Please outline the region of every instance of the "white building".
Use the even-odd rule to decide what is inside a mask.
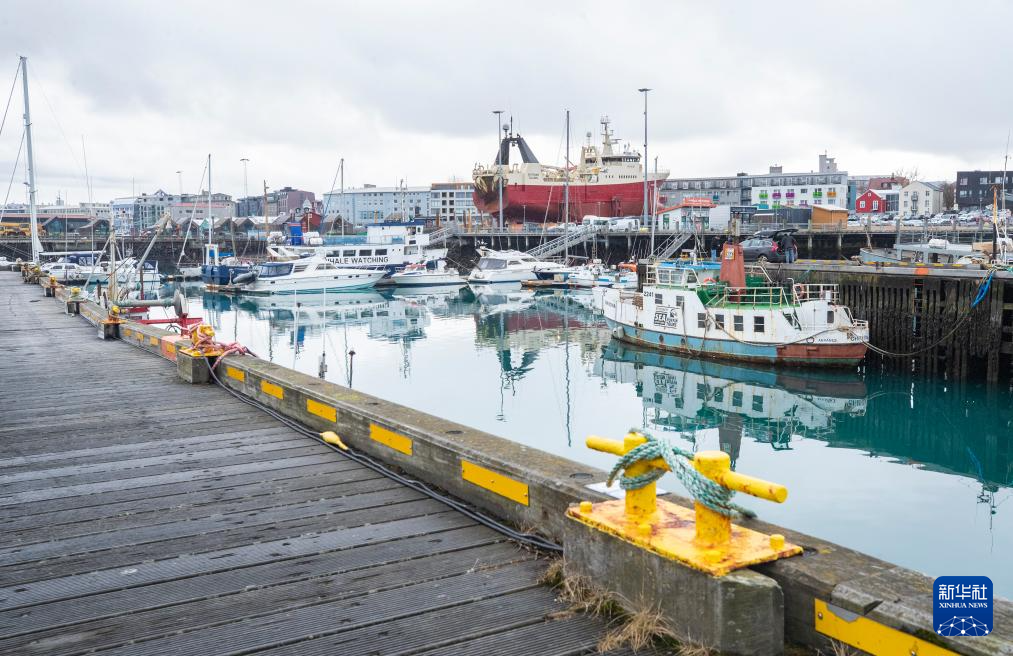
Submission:
[[[808,207],[820,205],[830,205],[847,207],[848,189],[848,176],[846,172],[839,171],[834,158],[821,154],[819,158],[819,171],[806,173],[783,173],[780,166],[770,168],[770,172],[764,176],[753,176],[753,185],[751,189],[751,204],[761,209],[767,209],[779,207]]]
[[[771,166],[766,174],[740,173],[734,176],[686,178],[670,178],[662,184],[659,193],[668,205],[678,205],[688,198],[709,198],[715,205],[752,206],[762,210],[777,207],[801,207],[817,205],[834,205],[845,207],[848,199],[848,175],[846,171],[839,171],[835,158],[820,154],[818,170],[805,173],[784,173],[782,166]]]
[[[42,205],[38,206],[37,210],[39,214],[47,214],[63,216],[70,218],[92,218],[104,220],[108,220],[111,216],[111,203],[94,202],[90,203],[83,202],[76,205],[69,205],[59,202],[58,198],[58,203],[50,205]]]
[[[429,208],[431,216],[437,217],[441,220],[462,221],[468,218],[477,216],[479,212],[476,208],[473,200],[474,184],[470,182],[446,182],[444,183],[433,183],[431,187]]]
[[[153,226],[174,201],[178,203],[180,196],[169,194],[162,190],[158,190],[152,194],[142,194],[138,196],[124,197],[117,198],[111,201],[111,216],[116,230],[125,233],[138,232]]]
[[[379,187],[367,184],[363,187],[355,189],[335,190],[324,194],[325,219],[332,219],[340,215],[347,222],[357,225],[364,225],[391,220],[407,220],[419,217],[428,217],[432,215],[430,210],[431,186]]]
[[[943,187],[941,183],[914,181],[899,190],[898,203],[898,211],[901,217],[929,216],[943,211]]]
[[[187,219],[195,221],[199,224],[203,224],[207,217],[209,212],[207,191],[203,191],[199,196],[186,195],[170,205],[169,209],[173,223],[185,226]],[[210,215],[216,220],[230,219],[236,217],[236,205],[228,194],[214,193],[211,197]]]

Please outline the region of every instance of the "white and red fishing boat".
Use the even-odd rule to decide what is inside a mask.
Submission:
[[[475,206],[481,212],[498,215],[500,174],[502,168],[503,217],[512,221],[539,222],[564,220],[564,187],[567,177],[565,168],[539,163],[525,140],[506,125],[498,156],[490,165],[477,165],[473,172]],[[591,143],[590,132],[587,144],[582,147],[579,160],[571,168],[569,176],[569,212],[571,221],[589,215],[608,217],[639,215],[644,211],[644,171],[641,154],[628,148],[618,151],[614,147],[617,143],[609,126],[609,118],[602,117],[602,143],[600,148]],[[649,203],[656,203],[656,189],[668,176],[668,171],[648,171]],[[511,146],[517,146],[522,162],[510,164]]]

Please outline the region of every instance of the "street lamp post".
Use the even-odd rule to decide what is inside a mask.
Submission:
[[[500,139],[500,135],[502,130],[502,122],[501,117],[505,110],[492,110],[497,117],[498,124],[497,131],[497,171],[499,180],[498,189],[498,202],[499,228],[502,229],[503,225],[503,182],[502,159],[502,151]]]
[[[643,220],[646,224],[649,216],[648,209],[649,204],[648,191],[648,146],[647,99],[650,88],[641,88],[637,90],[644,94],[644,153],[642,162],[644,170],[643,195]],[[654,255],[655,243],[655,222],[651,221],[650,251],[652,256]]]

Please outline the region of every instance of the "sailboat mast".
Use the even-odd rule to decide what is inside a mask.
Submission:
[[[211,155],[209,152],[208,159],[208,235],[208,246],[210,247],[212,243],[212,236],[214,224],[211,212],[212,208],[211,203],[212,191]]]
[[[345,237],[344,194],[344,158],[342,157],[340,161],[340,201],[341,223],[341,236]]]
[[[38,263],[41,250],[41,244],[39,240],[36,198],[35,165],[33,151],[32,126],[30,114],[27,63],[27,56],[20,57],[22,71],[24,114],[25,131],[27,147],[27,160],[29,183],[29,201],[32,261]]]
[[[564,191],[564,262],[569,259],[569,189],[570,165],[570,112],[566,109],[566,143],[565,158]]]

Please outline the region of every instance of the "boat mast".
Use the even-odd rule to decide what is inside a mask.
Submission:
[[[27,56],[20,57],[22,71],[24,114],[24,119],[27,148],[27,160],[29,183],[29,202],[32,261],[38,263],[43,248],[39,239],[36,200],[35,166],[33,152],[33,146],[29,100],[27,64]]]
[[[209,152],[208,159],[208,243],[209,249],[208,254],[210,254],[210,247],[212,243],[213,223],[214,223],[211,212],[212,209],[211,204],[212,191],[211,162],[211,155]]]
[[[344,205],[344,158],[342,157],[340,161],[340,200],[341,222],[341,236],[345,237],[345,228]]]
[[[568,260],[569,256],[569,188],[570,166],[569,153],[570,155],[570,112],[566,109],[566,139],[565,162],[564,189],[564,263]]]

